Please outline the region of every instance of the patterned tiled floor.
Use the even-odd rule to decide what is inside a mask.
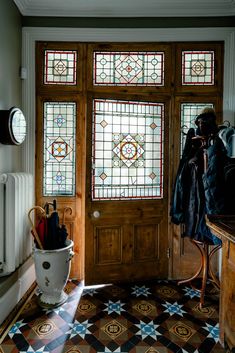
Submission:
[[[70,281],[65,288],[69,296],[67,302],[58,308],[50,310],[40,308],[37,303],[37,294],[35,293],[27,304],[15,323],[11,328],[2,343],[0,350],[5,353],[26,352],[76,353],[115,352],[124,353],[128,352],[133,353],[221,353],[226,351],[219,345],[218,308],[218,299],[211,293],[208,297],[207,306],[201,311],[199,307],[199,292],[194,290],[187,286],[178,286],[173,282],[160,281],[145,283],[111,285],[89,288],[83,288],[81,284]]]

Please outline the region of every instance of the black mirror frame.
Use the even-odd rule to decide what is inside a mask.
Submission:
[[[15,136],[13,129],[13,125],[12,124],[14,115],[17,113],[21,113],[24,118],[24,115],[20,109],[16,107],[13,107],[8,110],[0,110],[0,143],[10,145],[18,145],[22,144],[25,138],[26,134],[26,131],[25,134],[24,138],[22,141],[18,141]]]

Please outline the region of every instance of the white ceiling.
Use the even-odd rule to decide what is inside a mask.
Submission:
[[[194,16],[235,16],[235,0],[14,0],[22,15],[27,16],[52,16],[75,17],[168,17],[175,16],[179,17]]]

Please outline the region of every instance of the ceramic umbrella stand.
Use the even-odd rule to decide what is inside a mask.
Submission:
[[[72,209],[69,207],[65,207],[63,211],[63,224],[59,225],[59,218],[58,213],[56,210],[56,200],[53,200],[53,203],[46,203],[44,207],[35,206],[28,211],[28,218],[32,228],[31,231],[35,241],[35,246],[33,254],[36,276],[36,281],[41,292],[39,296],[39,305],[45,308],[57,307],[64,303],[67,299],[67,294],[63,291],[70,273],[71,261],[74,254],[72,250],[74,244],[72,240],[67,239],[68,234],[65,224],[65,215],[68,210],[72,215]],[[41,217],[40,218],[37,227],[34,223],[31,217],[31,213],[35,211],[40,212]],[[53,206],[53,211],[49,215],[49,206]]]
[[[71,259],[74,254],[72,250],[73,246],[73,240],[66,240],[66,247],[54,250],[44,250],[36,248],[34,250],[34,254],[33,254],[35,266],[36,276],[36,280],[41,293],[39,296],[39,306],[46,308],[50,308],[59,306],[64,303],[67,299],[67,295],[64,291],[64,288],[67,282],[69,276],[71,264]]]

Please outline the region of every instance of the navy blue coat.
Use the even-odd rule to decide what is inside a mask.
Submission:
[[[203,147],[200,139],[193,139],[196,137],[195,130],[191,128],[187,134],[186,141],[182,157],[180,161],[172,197],[171,208],[170,213],[172,222],[176,224],[184,224],[182,236],[187,236],[193,239],[211,244],[219,244],[220,240],[212,234],[206,224],[205,217],[206,214],[225,214],[224,191],[224,168],[226,161],[226,153],[221,139],[217,136],[205,146]],[[206,172],[204,172],[204,150],[207,155],[207,165]]]

